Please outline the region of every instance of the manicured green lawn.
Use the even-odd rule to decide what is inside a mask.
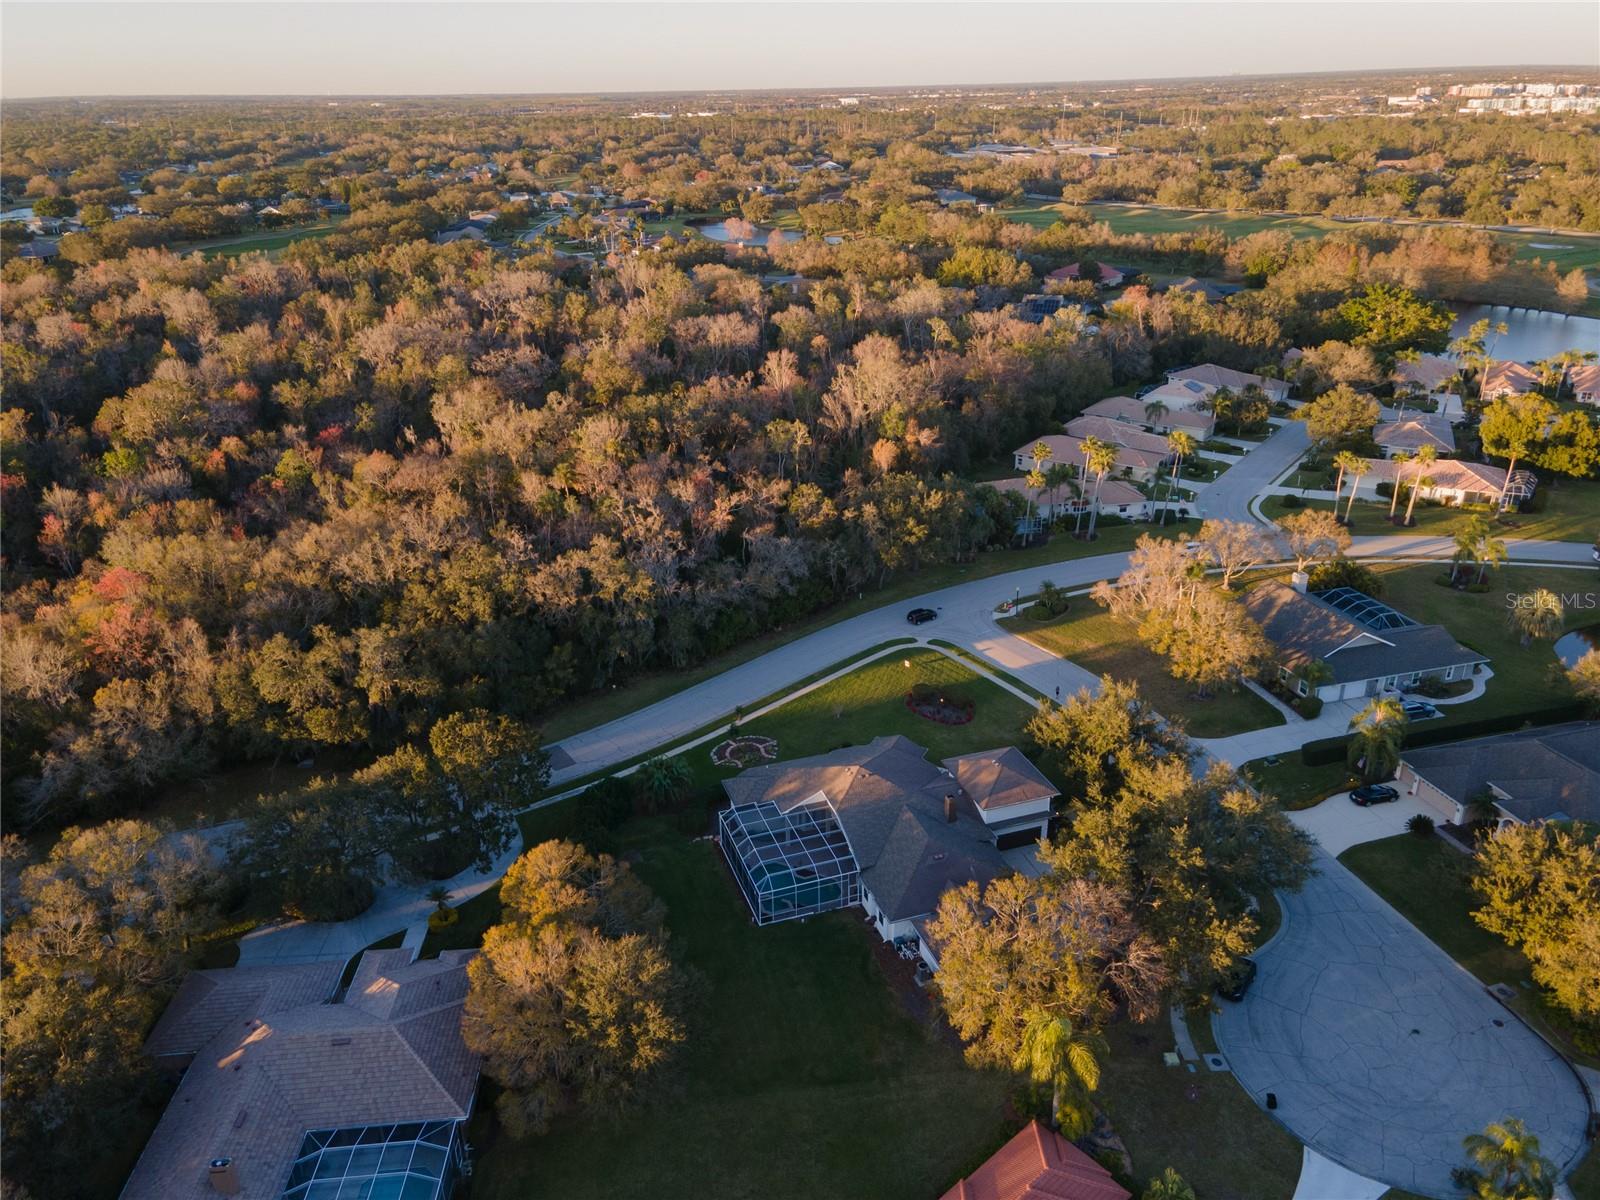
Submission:
[[[488,1109],[481,1110],[471,1137],[477,1152],[473,1191],[482,1200],[587,1194],[602,1179],[605,1194],[811,1200],[826,1195],[928,1200],[997,1147],[1017,1126],[1004,1115],[1011,1078],[967,1067],[957,1048],[902,1009],[872,953],[871,935],[853,910],[756,929],[711,843],[686,838],[666,819],[634,821],[623,830],[623,852],[667,905],[673,956],[700,975],[702,986],[682,1061],[657,1094],[626,1111],[564,1118],[546,1135],[518,1143],[498,1133]]]
[[[1246,763],[1243,768],[1245,775],[1262,791],[1275,797],[1284,809],[1293,811],[1312,807],[1331,794],[1354,784],[1354,777],[1342,763],[1328,764],[1311,767],[1305,765],[1296,751],[1279,756],[1277,764],[1269,765],[1264,758]]]
[[[1166,719],[1182,721],[1191,735],[1207,739],[1285,723],[1283,715],[1249,690],[1223,691],[1208,699],[1196,699],[1191,686],[1170,676],[1164,659],[1139,644],[1133,626],[1104,612],[1090,600],[1079,597],[1066,617],[1042,624],[1025,615],[1005,619],[1000,623],[1017,635],[1098,675],[1136,681],[1142,694]]]
[[[1386,586],[1385,602],[1420,622],[1443,624],[1460,642],[1489,656],[1494,674],[1483,697],[1463,704],[1443,706],[1444,718],[1419,726],[1430,730],[1493,716],[1558,704],[1572,695],[1549,642],[1536,642],[1526,648],[1506,624],[1507,596],[1545,587],[1559,593],[1594,591],[1593,576],[1585,572],[1553,568],[1511,567],[1493,571],[1487,593],[1467,593],[1435,583],[1448,569],[1437,565],[1404,567],[1382,564],[1374,564]],[[1593,620],[1593,610],[1568,609],[1567,627],[1573,628]]]
[[[810,618],[751,640],[689,669],[643,675],[623,685],[566,702],[543,721],[543,736],[546,743],[595,727],[667,697],[815,631],[876,608],[928,592],[1005,573],[1097,555],[1129,551],[1142,534],[1189,539],[1199,529],[1199,521],[1174,521],[1164,527],[1142,524],[1103,524],[1093,543],[1058,534],[1045,544],[1018,550],[998,550],[981,553],[972,563],[939,565],[891,579],[882,589],[864,591],[857,599],[833,606]]]
[[[943,654],[929,649],[919,649],[877,660],[821,688],[790,701],[777,710],[742,727],[742,733],[776,738],[780,760],[824,753],[842,746],[863,743],[877,736],[901,734],[928,748],[931,759],[1015,744],[1033,711],[1027,704]],[[964,725],[944,725],[913,713],[904,702],[905,693],[919,683],[975,700],[974,720]],[[709,754],[709,746],[691,752],[692,756]]]
[[[1578,1061],[1600,1068],[1600,1060],[1577,1052],[1564,1033],[1565,1018],[1545,1003],[1541,993],[1534,987],[1528,962],[1522,954],[1476,923],[1470,915],[1479,905],[1469,883],[1470,859],[1437,837],[1424,838],[1403,834],[1349,848],[1338,859],[1452,958],[1486,984],[1505,983],[1518,989],[1513,1008],[1530,1024],[1546,1033]]]
[[[1496,535],[1505,538],[1590,542],[1600,535],[1600,481],[1562,478],[1542,487],[1544,511],[1506,514],[1495,521]],[[1353,509],[1350,531],[1354,536],[1405,534],[1424,536],[1452,536],[1477,514],[1452,507],[1419,502],[1413,513],[1414,525],[1398,526],[1389,520],[1389,504],[1358,500]],[[1263,499],[1260,511],[1274,521],[1296,510],[1284,506],[1284,497],[1275,495]],[[1305,500],[1300,508],[1333,509],[1332,501]],[[1348,498],[1340,502],[1339,510],[1342,515],[1348,506]],[[1301,486],[1293,478],[1289,486]],[[1306,481],[1320,487],[1317,480]],[[1403,512],[1403,499],[1398,511]]]
[[[1204,1200],[1290,1200],[1302,1165],[1300,1143],[1252,1101],[1230,1073],[1164,1066],[1161,1055],[1175,1046],[1166,1015],[1144,1026],[1126,1022],[1113,1026],[1106,1032],[1111,1052],[1104,1066],[1098,1099],[1133,1158],[1133,1176],[1142,1185],[1171,1165]],[[1205,1019],[1197,1016],[1190,1024],[1197,1028]]]
[[[275,253],[300,240],[315,239],[334,233],[346,218],[340,215],[325,220],[273,230],[263,230],[227,237],[175,245],[171,248],[180,255],[200,250],[207,257],[232,256],[259,251]]]

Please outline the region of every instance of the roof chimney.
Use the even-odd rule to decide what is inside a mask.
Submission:
[[[1306,594],[1308,587],[1309,577],[1306,572],[1297,570],[1291,574],[1291,584],[1294,590],[1302,594]]]
[[[224,1157],[215,1159],[210,1162],[208,1172],[209,1181],[214,1191],[224,1195],[236,1195],[240,1190],[240,1182],[238,1170],[232,1159]]]
[[[944,800],[944,815],[947,823],[954,823],[956,820],[956,798],[954,793],[946,793]]]

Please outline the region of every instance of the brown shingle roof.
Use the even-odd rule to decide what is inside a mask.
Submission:
[[[1056,796],[1059,790],[1014,746],[1001,749],[979,752],[943,760],[943,765],[951,772],[962,789],[981,809],[990,810]]]
[[[428,1119],[463,1119],[470,1114],[479,1061],[465,1047],[460,1031],[467,951],[448,951],[435,960],[411,963],[409,951],[368,951],[356,972],[362,986],[353,1004],[308,1003],[228,1021],[198,1052],[124,1188],[121,1200],[210,1200],[214,1195],[205,1173],[213,1158],[231,1157],[239,1170],[242,1200],[277,1200],[303,1134],[309,1129]],[[303,968],[253,968],[257,972],[299,973]]]
[[[944,1194],[941,1200],[1130,1200],[1130,1193],[1115,1182],[1110,1173],[1079,1149],[1035,1120],[1013,1137],[983,1165]]]

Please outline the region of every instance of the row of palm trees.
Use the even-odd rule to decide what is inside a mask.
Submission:
[[[1099,512],[1099,494],[1104,481],[1116,468],[1118,447],[1091,435],[1082,440],[1083,465],[1081,470],[1082,478],[1093,478],[1093,488],[1088,508],[1089,524],[1085,539],[1093,540]],[[1049,488],[1053,510],[1058,489],[1064,484],[1071,487],[1074,496],[1081,497],[1083,492],[1071,467],[1065,464],[1045,469],[1044,465],[1055,456],[1049,445],[1041,440],[1031,450],[1032,468],[1025,477],[1029,490],[1029,516],[1031,522],[1034,494]],[[1075,536],[1080,535],[1085,507],[1079,506],[1074,529]]]

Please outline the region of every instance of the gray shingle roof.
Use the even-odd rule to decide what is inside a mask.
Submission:
[[[1249,590],[1243,598],[1244,608],[1278,650],[1282,663],[1295,669],[1317,658],[1325,661],[1333,673],[1331,683],[1346,683],[1487,662],[1487,657],[1460,644],[1442,625],[1418,625],[1376,632],[1348,619],[1325,604],[1282,583],[1268,581]]]
[[[1580,721],[1404,751],[1402,759],[1413,771],[1456,802],[1465,804],[1492,784],[1509,798],[1497,800],[1503,809],[1525,822],[1553,819],[1571,819],[1600,824],[1600,722]]]
[[[1051,797],[1058,795],[1058,789],[1014,746],[945,759],[942,764],[955,778],[963,791],[981,809],[989,810]]]
[[[990,879],[1007,870],[976,807],[949,771],[927,760],[925,748],[898,734],[823,755],[753,767],[722,783],[725,791],[735,806],[770,801],[786,812],[822,792],[830,803],[849,842],[863,880],[879,906],[891,920],[905,920],[933,910],[942,891],[953,882]],[[955,797],[955,822],[945,820],[945,796]]]

